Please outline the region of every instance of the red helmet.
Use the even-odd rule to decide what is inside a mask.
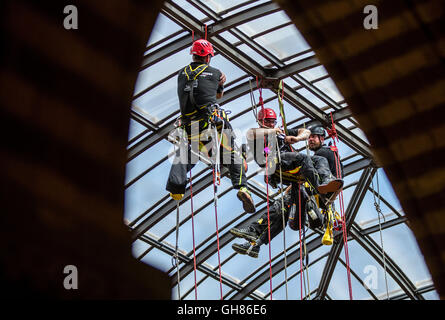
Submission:
[[[277,117],[276,114],[274,110],[270,108],[264,108],[266,109],[261,109],[258,113],[258,121],[262,121],[265,119],[275,119],[276,121]]]
[[[208,41],[204,39],[200,39],[193,42],[192,47],[190,51],[190,54],[198,55],[199,56],[206,56],[210,54],[214,57],[214,52],[212,44]]]

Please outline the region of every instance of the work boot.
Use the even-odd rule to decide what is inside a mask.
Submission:
[[[336,179],[331,175],[320,175],[321,179],[322,179],[322,183],[319,184],[317,189],[320,194],[324,194],[331,193],[335,192],[339,190],[343,187],[343,183],[344,183],[342,179]]]
[[[249,241],[254,242],[257,240],[258,236],[254,228],[250,226],[249,226],[245,228],[234,228],[230,229],[230,233],[233,235],[237,237],[243,238]]]
[[[237,195],[238,199],[243,202],[243,209],[248,213],[254,213],[255,211],[255,205],[251,196],[250,193],[246,187],[241,187],[238,192]]]
[[[260,250],[260,246],[258,245],[252,245],[248,242],[243,243],[245,244],[236,244],[236,243],[232,245],[232,249],[238,253],[241,254],[248,254],[250,257],[257,258]]]

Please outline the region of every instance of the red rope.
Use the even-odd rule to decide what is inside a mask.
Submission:
[[[205,40],[207,40],[207,24],[205,24]]]
[[[270,224],[270,209],[269,204],[268,171],[268,154],[266,151],[266,166],[265,170],[266,178],[266,182],[267,204],[267,211],[268,225],[269,255],[269,261],[270,283],[270,294],[271,300],[273,299],[272,294],[272,276],[271,255],[271,245]],[[262,88],[259,86],[258,77],[257,75],[256,80],[257,87],[259,91],[259,103],[261,106],[263,114],[262,124],[264,127],[264,104],[262,96]],[[264,146],[266,149],[266,138],[264,135]]]
[[[191,207],[192,227],[193,248],[194,271],[195,292],[195,300],[197,300],[197,286],[196,267],[196,258],[195,241],[194,222],[193,200],[192,181],[192,174],[190,169],[190,195]]]
[[[352,291],[351,277],[350,272],[349,253],[348,249],[347,236],[346,223],[344,205],[343,191],[341,191],[339,197],[339,202],[342,222],[342,228],[344,245],[345,255],[345,261],[347,270],[347,274],[349,291],[350,300],[353,300]],[[335,125],[331,111],[332,130],[328,130],[329,137],[332,137],[335,149],[334,153],[336,169],[336,175],[338,179],[342,178],[340,174],[341,170],[340,160],[338,154],[338,150],[335,139],[339,141],[335,127]]]
[[[303,274],[302,255],[302,250],[301,227],[302,227],[301,222],[301,184],[298,185],[299,189],[299,197],[298,195],[299,203],[299,239],[300,249],[299,247],[300,253],[300,290],[301,288],[300,297],[301,295],[300,300],[303,300]]]

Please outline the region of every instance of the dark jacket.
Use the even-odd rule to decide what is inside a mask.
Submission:
[[[329,164],[329,167],[332,173],[335,177],[338,177],[343,178],[344,176],[344,170],[343,165],[340,158],[339,159],[338,151],[337,149],[336,151],[334,146],[326,146],[324,145],[314,152],[314,155],[319,156],[321,156],[327,159]],[[336,166],[336,156],[340,161],[340,175],[338,174]]]

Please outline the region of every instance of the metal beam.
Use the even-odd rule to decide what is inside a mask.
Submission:
[[[327,120],[329,116],[307,99],[297,92],[295,92],[292,88],[285,84],[284,87],[284,97],[290,104],[294,106],[300,111],[311,118],[318,121],[326,126],[330,126],[331,122]],[[337,123],[336,126],[336,130],[340,139],[346,144],[353,149],[365,157],[372,159],[373,157],[372,153],[368,144],[345,128],[341,124]]]
[[[192,42],[190,35],[186,35],[164,46],[163,46],[156,50],[144,56],[142,64],[139,71],[141,71],[162,60],[169,56],[174,54],[191,46]]]
[[[199,265],[205,261],[211,256],[217,252],[216,246],[216,240],[205,247],[203,250],[196,255],[196,264]],[[239,227],[243,225],[247,225],[257,220],[260,215],[267,211],[267,207],[263,207],[263,208],[256,212],[255,214],[251,215],[246,219],[238,223],[235,227]],[[183,278],[193,271],[194,265],[193,267],[193,261],[184,265],[180,270],[180,278]],[[228,232],[219,237],[219,243],[221,248],[227,244],[234,239],[234,236]],[[177,280],[173,280],[173,284],[175,284]]]
[[[289,68],[289,65],[285,65],[281,60],[264,48],[260,46],[257,42],[253,41],[252,38],[247,36],[242,32],[236,28],[236,23],[230,31],[235,37],[236,37],[243,43],[247,45],[255,51],[273,64],[280,69],[274,77],[281,79],[291,75],[294,80],[295,80],[317,97],[335,109],[339,109],[342,107],[337,104],[334,100],[327,95],[321,90],[303,77],[294,72],[291,73],[284,71]],[[219,22],[223,19],[220,17],[206,6],[202,4],[206,9],[206,13],[213,19]],[[315,57],[310,57],[310,59],[314,59],[315,64],[308,64],[308,68],[314,67],[320,65],[319,61]],[[200,6],[195,2],[197,1],[192,1],[196,7]],[[291,71],[294,68],[290,67]]]
[[[336,123],[347,118],[353,117],[351,111],[349,107],[343,107],[343,108],[336,110],[332,112],[332,117],[335,123]],[[310,120],[302,123],[295,127],[296,128],[307,128],[311,126],[316,124],[320,125],[321,123],[317,120]],[[324,120],[332,122],[331,121],[331,114],[327,114],[327,118]],[[300,118],[289,122],[288,124],[290,124],[299,120],[303,120]]]
[[[309,57],[305,58],[283,66],[274,70],[268,69],[267,77],[279,79],[283,79],[296,74],[296,73],[305,71],[314,67],[321,65],[318,59],[314,55]]]
[[[400,217],[398,217],[390,220],[383,223],[381,223],[381,229],[384,230],[384,229],[392,227],[399,224],[407,222],[409,220],[404,216]],[[361,232],[364,235],[368,235],[372,233],[380,231],[380,226],[378,225],[377,225],[364,229],[362,229]]]
[[[234,300],[239,300],[243,299],[250,294],[264,283],[269,277],[269,268],[268,268],[258,275],[246,285],[243,289],[239,291],[230,298]],[[321,240],[323,236],[319,236],[306,244],[306,248],[309,253],[318,248],[322,246]],[[287,262],[288,266],[300,260],[300,251],[299,247],[287,256]],[[272,273],[276,274],[284,269],[284,258],[274,264],[272,267]]]
[[[430,292],[435,290],[435,288],[434,284],[430,284],[428,285],[427,285],[420,287],[417,288],[416,291],[418,294],[422,294]],[[390,296],[390,300],[403,300],[409,298],[407,294],[398,294],[400,295],[396,295]]]
[[[173,256],[175,255],[175,249],[158,241],[151,236],[147,235],[142,235],[141,240],[155,247],[161,251],[170,255]],[[208,276],[214,279],[219,281],[219,272],[218,272],[203,264],[199,264],[201,265],[197,265],[197,269]],[[221,274],[221,279],[223,284],[235,290],[241,290],[242,286],[223,274]],[[193,259],[188,257],[182,253],[178,251],[178,259],[185,264],[193,264]],[[257,299],[262,299],[262,297],[255,293],[251,293],[251,297]],[[172,282],[172,286],[177,285],[177,277],[171,277]]]
[[[211,36],[221,33],[236,26],[238,26],[261,17],[266,16],[275,12],[281,11],[281,8],[274,2],[270,1],[253,7],[231,15],[226,18],[220,20],[208,26],[208,35]]]
[[[146,150],[158,142],[167,137],[169,133],[175,129],[174,121],[169,122],[171,123],[165,125],[159,130],[155,131],[147,137],[139,141],[134,145],[129,148],[127,154],[127,163],[133,159]]]
[[[147,230],[153,226],[163,218],[176,209],[176,200],[170,199],[167,203],[162,206],[162,208],[142,221],[139,225],[135,227],[132,233],[132,240],[135,241],[139,237],[143,235]],[[193,193],[196,194],[203,190],[209,186],[213,183],[213,178],[211,175],[207,175],[199,180],[193,183]],[[189,201],[187,200],[190,199],[190,189],[187,189],[181,202]],[[224,166],[222,169],[222,174],[227,174],[227,170]],[[203,169],[204,171],[208,169]]]

